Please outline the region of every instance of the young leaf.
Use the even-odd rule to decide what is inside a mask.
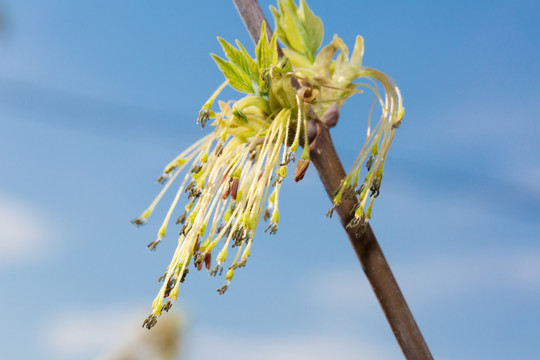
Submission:
[[[299,53],[293,50],[289,49],[285,48],[287,49],[283,49],[284,54],[287,56],[291,63],[294,68],[301,69],[309,69],[313,67],[312,63],[302,54]]]
[[[214,54],[210,54],[226,78],[229,82],[230,86],[237,90],[241,92],[248,93],[255,93],[252,84],[250,77],[242,70],[238,66],[226,61]]]
[[[320,47],[322,43],[324,32],[323,24],[321,18],[316,16],[311,10],[308,6],[305,0],[300,0],[300,6],[299,17],[303,20],[304,26],[307,32],[307,44],[310,51],[314,56]]]
[[[258,84],[259,80],[259,73],[258,69],[257,64],[251,57],[247,51],[243,46],[237,39],[236,43],[238,47],[242,52],[247,63],[250,77],[251,78],[254,85],[253,85],[255,90],[256,86],[255,84]]]
[[[258,88],[259,78],[255,63],[239,42],[237,42],[241,50],[239,50],[222,38],[218,37],[218,41],[220,42],[224,52],[228,59],[230,64],[234,66],[241,82],[247,87],[251,87],[250,93],[258,93]],[[231,81],[231,86],[233,86]]]
[[[278,59],[277,44],[277,35],[278,34],[274,33],[270,42],[269,47],[268,55],[269,63],[270,65],[267,66],[269,66],[277,63]]]
[[[283,44],[287,47],[290,48],[291,46],[288,40],[284,25],[284,20],[281,14],[283,13],[284,6],[281,1],[279,3],[278,1],[279,10],[274,7],[275,6],[270,6],[270,9],[273,15],[275,22],[275,32],[277,33],[278,37]]]
[[[305,32],[299,18],[298,17],[296,11],[297,10],[296,6],[292,0],[289,0],[288,5],[283,5],[284,11],[282,14],[283,20],[284,29],[286,33],[287,38],[291,48],[303,54],[307,55],[308,50],[305,43]],[[280,6],[283,1],[280,1]]]
[[[247,73],[249,73],[249,66],[246,59],[241,51],[237,50],[234,46],[222,38],[218,37],[218,41],[219,41],[226,56],[231,63],[238,66],[242,70]]]
[[[310,63],[314,62],[317,51],[321,45],[324,31],[323,27],[322,20],[313,13],[304,0],[300,0],[300,7],[296,6],[293,0],[279,0],[279,12],[276,8],[271,8],[273,14],[276,22],[276,30],[280,39],[289,49],[293,50],[307,58]]]
[[[271,63],[269,60],[269,56],[268,52],[269,52],[268,40],[266,30],[266,22],[262,22],[261,35],[258,43],[256,47],[256,56],[257,64],[259,71],[263,70],[269,67]]]
[[[276,33],[274,33],[269,43],[266,32],[266,26],[264,21],[261,28],[261,36],[258,43],[256,47],[256,58],[258,70],[259,78],[259,85],[262,93],[266,93],[268,89],[266,70],[270,69],[272,65],[276,64],[278,59],[277,54],[277,38]]]

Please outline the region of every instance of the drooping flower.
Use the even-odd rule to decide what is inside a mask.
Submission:
[[[168,311],[178,296],[180,283],[184,282],[191,262],[199,271],[204,267],[213,277],[225,271],[225,284],[217,290],[221,295],[227,290],[236,270],[245,266],[261,217],[269,222],[265,230],[274,235],[278,230],[280,190],[291,162],[297,162],[294,179],[300,182],[309,167],[308,121],[316,121],[339,109],[349,97],[360,92],[359,86],[373,90],[382,110],[378,124],[372,130],[369,123],[366,142],[352,169],[336,192],[333,203],[336,207],[345,196],[359,195],[354,221],[365,223],[370,218],[373,199],[378,196],[386,154],[403,114],[399,91],[391,79],[382,73],[362,66],[363,40],[358,36],[350,61],[346,45],[336,36],[329,45],[320,50],[323,31],[321,20],[312,13],[303,0],[298,7],[291,1],[279,0],[279,9],[272,8],[276,22],[276,34],[268,40],[264,22],[253,59],[238,41],[235,46],[218,37],[226,59],[211,54],[226,79],[203,106],[197,121],[203,128],[211,121],[212,132],[193,144],[167,165],[158,180],[165,186],[148,208],[133,223],[140,226],[145,223],[167,190],[175,183],[180,183],[175,196],[155,240],[147,246],[154,251],[164,237],[183,194],[188,199],[176,221],[180,228],[177,248],[165,273],[159,280],[164,282],[152,305],[153,312],[142,325],[151,329],[163,311]],[[241,100],[225,102],[216,99],[227,85],[246,95]],[[355,84],[354,79],[363,78],[379,80],[386,93],[381,97],[375,83]],[[277,36],[285,46],[286,57],[278,58]],[[365,161],[368,173],[363,182],[359,182],[361,166]]]
[[[176,222],[182,226],[178,241],[178,246],[163,278],[163,284],[153,304],[153,312],[144,325],[150,328],[163,309],[168,310],[170,301],[177,299],[180,284],[188,273],[188,264],[193,263],[199,271],[203,266],[214,276],[222,272],[230,251],[234,251],[232,263],[226,268],[225,285],[217,291],[224,293],[236,270],[245,266],[261,216],[270,219],[266,230],[275,235],[279,222],[279,198],[282,181],[287,177],[287,165],[294,160],[299,146],[306,143],[306,116],[307,106],[292,85],[291,68],[289,61],[277,57],[276,35],[268,42],[263,25],[262,36],[256,49],[257,56],[253,60],[239,42],[237,48],[224,40],[219,39],[228,60],[213,56],[227,80],[210,98],[201,110],[198,121],[204,127],[207,121],[212,120],[213,131],[187,149],[166,166],[158,181],[166,184],[152,203],[134,223],[138,225],[144,224],[168,188],[183,174],[183,179],[155,240],[148,245],[153,251],[164,237],[174,211],[182,194],[186,192],[188,203]],[[212,110],[216,98],[226,84],[248,95],[236,102],[218,102],[219,111]],[[299,162],[302,176],[309,162],[309,151],[305,146]]]
[[[310,106],[320,120],[329,112],[340,108],[348,98],[367,89],[375,94],[374,104],[379,103],[381,111],[378,122],[374,126],[371,122],[373,106],[370,111],[365,142],[350,171],[334,194],[333,207],[329,212],[329,216],[345,197],[357,199],[354,218],[348,226],[356,228],[360,225],[366,225],[371,216],[374,199],[379,195],[385,160],[396,131],[400,125],[404,115],[400,90],[389,76],[377,70],[363,66],[364,41],[361,36],[357,36],[353,51],[349,59],[349,50],[341,38],[334,34],[333,40],[319,51],[322,42],[323,28],[321,20],[312,13],[304,0],[297,7],[292,0],[278,0],[279,9],[271,8],[276,24],[276,30],[282,43],[288,46],[282,50],[290,60],[293,67],[294,77],[304,83],[312,85],[318,92],[317,101]],[[360,174],[365,165],[367,173],[362,181]],[[358,231],[362,231],[366,226],[360,226]],[[366,82],[354,82],[363,78]],[[378,84],[382,85],[383,94],[380,90]]]

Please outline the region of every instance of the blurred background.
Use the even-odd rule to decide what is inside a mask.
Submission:
[[[239,40],[252,50],[249,37],[231,1],[153,2],[4,0],[0,2],[0,291],[2,357],[13,359],[147,359],[151,358],[208,359],[401,359],[401,353],[338,220],[323,217],[331,205],[313,167],[301,183],[287,181],[282,191],[280,228],[276,236],[257,235],[247,267],[238,273],[224,297],[215,292],[224,280],[211,278],[204,272],[190,274],[172,311],[150,332],[140,328],[160,285],[156,282],[168,263],[176,243],[173,231],[153,254],[145,246],[154,238],[171,197],[167,198],[145,227],[138,229],[128,222],[143,211],[161,188],[154,182],[165,164],[205,132],[194,124],[200,107],[223,79],[208,53],[222,54],[215,36]],[[402,90],[406,114],[390,152],[380,196],[374,206],[372,226],[432,352],[436,359],[538,359],[540,355],[540,121],[540,42],[540,4],[535,1],[334,1],[310,0],[310,5],[325,23],[325,44],[337,32],[351,48],[358,33],[365,37],[364,64],[390,74]],[[363,142],[371,97],[368,93],[347,104],[332,135],[346,168],[352,163]],[[260,1],[268,17],[270,1]],[[239,98],[232,90],[223,99]]]

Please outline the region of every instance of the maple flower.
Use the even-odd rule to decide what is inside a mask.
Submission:
[[[202,107],[197,121],[203,128],[211,121],[212,132],[193,144],[167,165],[157,181],[165,186],[140,217],[132,221],[136,225],[144,225],[167,190],[177,183],[176,194],[154,241],[147,245],[153,251],[165,236],[183,193],[187,201],[176,221],[180,228],[177,247],[164,275],[159,279],[163,283],[152,305],[152,312],[142,325],[151,329],[163,311],[168,311],[178,296],[180,283],[185,281],[190,263],[200,270],[204,267],[213,277],[225,271],[225,284],[217,290],[221,295],[227,290],[236,270],[245,267],[261,217],[268,222],[265,231],[275,235],[279,224],[279,205],[282,182],[287,178],[289,165],[296,161],[295,181],[301,181],[309,166],[308,121],[317,121],[337,112],[349,97],[362,92],[361,87],[372,90],[381,107],[379,122],[372,128],[369,119],[366,141],[356,161],[334,196],[333,207],[338,206],[345,196],[358,198],[354,219],[349,226],[365,224],[370,217],[373,201],[379,194],[384,162],[395,132],[404,114],[399,90],[391,79],[383,73],[362,66],[363,39],[358,36],[351,58],[343,41],[335,36],[331,43],[320,50],[323,33],[322,21],[309,8],[304,0],[297,6],[291,1],[278,0],[279,9],[272,8],[276,23],[276,34],[268,40],[264,22],[253,59],[239,41],[235,46],[218,37],[226,59],[211,54],[226,79]],[[227,85],[246,95],[241,100],[225,102],[216,99]],[[382,96],[375,83],[352,83],[359,78],[378,81],[385,89]],[[285,46],[285,57],[278,58],[277,37]],[[360,182],[360,172],[364,162],[368,172],[364,180]]]
[[[379,71],[362,65],[364,50],[364,38],[357,36],[352,54],[349,59],[349,50],[341,38],[334,34],[333,40],[319,51],[322,42],[323,30],[322,20],[314,15],[304,0],[297,7],[292,0],[278,0],[279,9],[271,7],[276,23],[276,31],[281,42],[287,46],[283,50],[293,66],[294,77],[305,84],[309,84],[318,92],[316,101],[310,107],[320,120],[332,112],[338,112],[348,98],[367,89],[375,94],[374,104],[380,103],[380,114],[378,122],[374,126],[371,122],[373,106],[369,113],[366,138],[363,146],[347,176],[343,179],[333,198],[333,205],[327,215],[331,216],[334,210],[345,197],[357,200],[354,219],[347,226],[362,232],[371,216],[374,199],[379,196],[385,160],[396,131],[400,125],[404,115],[401,95],[399,89],[389,76]],[[362,181],[360,174],[364,165],[368,172]],[[367,81],[355,83],[359,78]],[[378,88],[381,84],[383,92]]]
[[[163,284],[153,303],[153,312],[143,325],[151,328],[162,311],[170,308],[171,300],[177,299],[180,284],[188,273],[188,264],[193,263],[200,271],[203,266],[214,276],[222,273],[230,252],[234,252],[233,259],[226,269],[225,284],[218,290],[221,295],[225,292],[237,269],[245,266],[260,218],[269,219],[268,232],[275,235],[279,222],[279,196],[282,182],[287,176],[287,166],[294,160],[299,147],[307,143],[306,118],[307,105],[292,85],[291,64],[285,59],[278,59],[275,34],[269,42],[263,24],[262,35],[256,49],[256,58],[252,59],[242,45],[237,41],[238,48],[222,39],[218,39],[228,60],[212,55],[227,80],[210,98],[202,108],[198,120],[203,128],[210,119],[213,131],[183,152],[167,165],[158,180],[165,186],[148,208],[133,223],[137,225],[144,224],[164,194],[183,173],[177,192],[155,240],[147,246],[153,251],[164,237],[181,195],[186,192],[188,202],[176,223],[181,225],[177,248],[162,280]],[[227,85],[248,95],[237,101],[226,102],[218,101],[218,111],[212,110],[218,94]],[[304,147],[300,159],[298,181],[305,172],[309,163],[309,149]]]

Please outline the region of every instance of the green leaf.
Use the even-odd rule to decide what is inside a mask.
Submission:
[[[270,42],[269,47],[268,56],[269,62],[269,66],[273,64],[276,64],[278,60],[277,43],[277,35],[278,34],[274,33]]]
[[[303,21],[307,34],[306,38],[308,47],[313,55],[314,56],[320,47],[322,43],[324,32],[323,24],[321,18],[316,16],[311,10],[308,6],[305,0],[301,0],[300,5],[299,16]]]
[[[278,59],[277,54],[277,37],[276,33],[274,33],[269,43],[268,41],[265,22],[263,22],[261,28],[261,36],[258,43],[256,47],[256,58],[258,70],[259,80],[259,86],[262,94],[267,94],[268,88],[266,70],[277,64]]]
[[[285,6],[283,2],[281,0],[278,2],[279,10],[272,6],[270,6],[270,9],[274,17],[275,21],[275,30],[280,40],[285,46],[290,48],[291,46],[288,40],[287,35],[284,28],[284,21],[282,15]]]
[[[305,56],[311,64],[315,60],[315,56],[321,45],[324,31],[323,27],[322,20],[313,13],[304,0],[300,0],[300,7],[296,6],[293,0],[278,0],[279,10],[271,6],[271,10],[274,16],[276,24],[276,31],[279,38],[285,46]]]
[[[298,68],[309,69],[313,67],[312,63],[302,54],[290,49],[283,49],[285,55],[287,56],[291,63],[294,68]]]
[[[250,77],[241,69],[238,66],[226,61],[214,54],[210,54],[226,78],[229,82],[230,86],[237,90],[241,92],[248,93],[255,93],[252,84]]]
[[[266,22],[263,21],[261,28],[261,35],[258,43],[256,47],[256,56],[257,64],[259,71],[268,68],[270,65],[268,50],[269,50],[266,29]]]
[[[229,43],[225,40],[219,37],[218,36],[218,40],[222,47],[225,54],[230,62],[235,65],[241,70],[247,74],[251,73],[250,72],[248,61],[242,52],[236,49],[233,45]]]
[[[247,63],[250,77],[252,79],[252,83],[255,90],[259,81],[259,73],[257,64],[251,57],[247,51],[243,46],[237,39],[236,43],[239,48],[242,52]]]
[[[238,78],[243,84],[250,87],[251,89],[249,93],[258,93],[259,87],[259,77],[256,64],[241,44],[237,41],[240,50],[239,50],[222,38],[218,37],[218,40],[222,46],[223,50],[229,61],[229,63],[235,67]]]
[[[282,14],[284,27],[290,47],[298,52],[306,54],[308,49],[305,45],[305,36],[303,27],[296,13],[296,6],[292,0],[288,0],[288,6],[283,5],[284,9]]]

